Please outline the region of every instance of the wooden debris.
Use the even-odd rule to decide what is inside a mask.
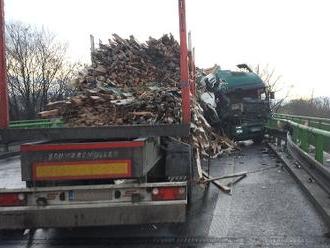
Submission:
[[[202,180],[203,178],[203,171],[201,166],[200,153],[197,147],[196,156],[196,162],[197,170],[198,180]]]
[[[62,106],[67,102],[65,101],[55,101],[57,102],[52,102],[47,104],[46,109],[48,110],[52,110],[58,108]]]
[[[202,171],[203,177],[203,179],[199,182],[203,184],[207,184],[211,183],[213,184],[221,190],[226,193],[231,194],[231,187],[243,179],[247,176],[247,172],[243,172],[231,175],[227,175],[219,177],[212,177],[208,175],[209,174],[204,171]],[[236,178],[234,181],[230,182],[225,185],[219,183],[218,180],[224,179],[228,179],[226,178]]]
[[[225,193],[231,194],[231,188],[225,185],[220,184],[220,183],[215,180],[212,179],[214,178],[210,176],[205,172],[203,170],[203,175],[205,178],[210,180],[210,182],[220,189],[222,191]]]
[[[39,116],[42,118],[50,118],[59,116],[59,109],[55,109],[47,111],[39,112]]]
[[[210,179],[208,179],[204,180],[204,183],[207,183],[212,181],[224,179],[229,178],[233,178],[237,177],[241,178],[243,175],[244,177],[247,176],[247,172],[244,172],[240,173],[231,175],[221,176],[222,177],[217,177]]]
[[[242,175],[234,180],[234,181],[228,183],[226,186],[230,187],[236,184],[240,181],[246,177],[247,177],[247,174],[244,174]]]
[[[179,67],[180,53],[179,45],[172,35],[165,35],[159,39],[150,38],[146,43],[139,43],[132,35],[126,40],[115,34],[108,44],[100,44],[98,49],[92,48],[92,66],[86,67],[72,83],[76,87],[78,94],[63,102],[51,103],[50,106],[56,106],[54,113],[60,114],[63,118],[66,126],[70,127],[142,124],[156,125],[161,124],[176,124],[181,123],[181,91],[179,87],[180,73]],[[208,158],[217,156],[232,149],[233,143],[216,133],[203,116],[203,110],[196,99],[191,101],[192,113],[191,136],[181,140],[192,144],[199,155]],[[46,113],[40,114],[45,118],[52,115]]]

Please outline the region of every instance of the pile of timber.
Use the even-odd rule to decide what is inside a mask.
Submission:
[[[84,69],[73,82],[77,94],[66,101],[55,102],[48,105],[48,111],[41,112],[40,116],[46,118],[56,116],[62,116],[67,127],[98,126],[140,124],[148,124],[152,125],[163,124],[177,124],[181,122],[181,94],[179,84],[180,73],[179,64],[180,58],[179,45],[172,35],[165,35],[159,39],[150,38],[146,43],[140,43],[132,36],[128,39],[124,39],[115,34],[108,44],[100,44],[98,49],[92,52],[92,65]],[[215,156],[232,147],[232,143],[214,132],[212,128],[203,117],[203,111],[196,100],[192,100],[192,122],[191,127],[192,135],[186,141],[193,144],[195,148],[199,150],[202,156]]]
[[[201,157],[208,158],[215,158],[221,155],[226,152],[231,152],[233,148],[237,149],[236,145],[233,141],[226,137],[221,135],[213,129],[204,117],[202,108],[198,102],[194,98],[192,106],[192,116],[191,131],[192,135],[185,141],[193,145],[196,150],[198,150]]]
[[[90,90],[86,90],[84,94],[80,94],[71,98],[60,111],[65,123],[69,127],[94,126],[100,126],[138,124],[148,124],[152,125],[161,124],[169,124],[180,123],[181,117],[181,100],[176,88],[170,88],[154,86],[139,89],[139,93],[125,93],[121,98],[119,95],[102,91]]]

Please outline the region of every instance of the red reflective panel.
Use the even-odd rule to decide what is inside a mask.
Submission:
[[[168,187],[164,188],[156,188],[159,190],[153,190],[152,199],[152,200],[156,201],[175,200],[184,200],[186,196],[185,188],[183,187]]]
[[[24,205],[25,201],[24,199],[22,200],[20,200],[18,196],[20,194],[16,193],[7,193],[3,194],[0,194],[0,206],[17,206]]]

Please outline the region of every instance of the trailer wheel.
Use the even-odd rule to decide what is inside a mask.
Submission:
[[[190,207],[192,200],[192,191],[194,179],[194,172],[193,168],[195,168],[195,164],[196,162],[193,158],[193,156],[192,155],[191,162],[189,165],[188,171],[187,174],[187,198],[188,208]]]
[[[22,237],[24,234],[25,229],[15,229],[11,230],[0,230],[0,237],[1,239],[6,238],[15,239],[22,238]]]
[[[264,138],[263,134],[262,136],[258,136],[254,138],[253,137],[253,141],[256,145],[257,144],[263,143],[262,142]]]

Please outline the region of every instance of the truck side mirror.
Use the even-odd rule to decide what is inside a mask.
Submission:
[[[269,98],[273,100],[274,98],[275,100],[275,92],[269,92]]]

